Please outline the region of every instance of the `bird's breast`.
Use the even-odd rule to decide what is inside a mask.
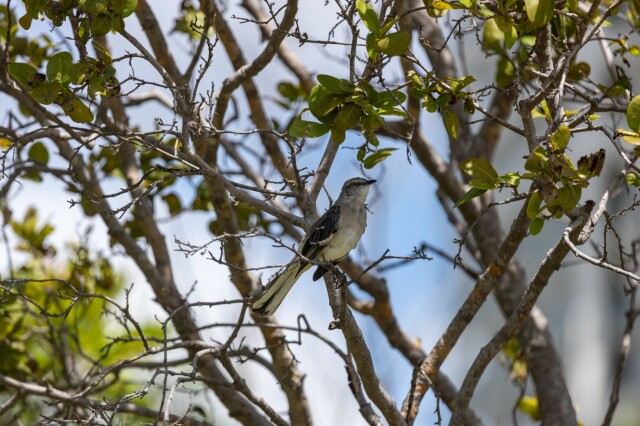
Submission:
[[[323,260],[328,261],[333,261],[341,259],[347,255],[358,243],[366,227],[366,210],[363,208],[358,211],[349,212],[355,220],[348,226],[345,224],[341,224],[340,228],[333,237],[328,245],[323,252]]]

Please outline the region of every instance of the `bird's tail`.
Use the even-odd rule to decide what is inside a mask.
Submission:
[[[301,265],[300,262],[293,262],[287,266],[285,270],[277,275],[267,287],[267,288],[253,304],[252,313],[262,316],[273,315],[281,303],[300,276],[310,265]]]

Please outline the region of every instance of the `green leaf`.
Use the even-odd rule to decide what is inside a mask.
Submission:
[[[31,146],[28,152],[28,157],[31,161],[45,165],[47,165],[49,158],[49,154],[47,149],[45,145],[41,142],[37,142]]]
[[[450,86],[451,90],[455,92],[458,92],[470,84],[471,84],[477,80],[474,77],[470,76],[465,76],[459,79],[455,79],[451,81]]]
[[[0,137],[0,148],[1,150],[5,150],[9,148],[12,144],[13,142],[9,139],[5,137]]]
[[[30,65],[26,63],[12,63],[7,64],[8,71],[13,78],[19,82],[24,85],[28,85],[33,82],[35,78],[38,73],[37,69]]]
[[[108,66],[112,64],[112,58],[110,53],[106,48],[96,41],[92,41],[92,45],[94,48],[96,52],[97,58],[102,61],[105,65],[106,66]]]
[[[291,102],[293,102],[299,98],[301,94],[298,88],[293,84],[289,82],[280,82],[277,86],[278,91],[283,97]]]
[[[468,9],[468,6],[460,2],[453,1],[449,0],[445,1],[441,0],[437,0],[433,2],[432,7],[437,10],[441,10],[462,9]]]
[[[473,83],[478,80],[475,77],[471,76],[465,76],[457,80],[458,81],[462,83],[462,87],[465,87]]]
[[[29,30],[31,26],[33,18],[27,13],[21,17],[20,17],[18,21],[21,27],[26,30]]]
[[[567,78],[575,81],[579,81],[590,75],[591,69],[590,65],[586,62],[577,62],[571,64],[569,70],[567,74]]]
[[[77,85],[83,84],[88,76],[96,72],[96,65],[97,61],[93,58],[85,58],[71,65],[70,73],[71,77],[71,83]]]
[[[379,140],[375,134],[376,133],[370,132],[368,132],[365,136],[368,143],[377,148],[379,145]]]
[[[498,28],[503,34],[503,36],[507,50],[514,46],[516,39],[517,41],[518,34],[513,21],[510,17],[504,16],[500,16],[496,15],[494,18],[496,24]]]
[[[45,82],[32,88],[29,92],[30,96],[37,102],[44,105],[49,105],[56,101],[59,94],[62,88],[62,84],[58,81],[45,81]]]
[[[569,127],[565,125],[562,125],[551,135],[550,140],[550,144],[554,151],[559,152],[563,152],[568,144],[571,135]]]
[[[534,219],[533,219],[530,224],[529,229],[531,235],[536,235],[540,233],[543,228],[544,224],[544,219],[538,217]]]
[[[410,89],[412,93],[416,98],[421,99],[425,96],[425,87],[421,78],[414,70],[410,70],[407,74],[407,81],[411,82]]]
[[[534,173],[528,172],[521,175],[521,179],[532,180],[534,180],[540,177],[540,174],[538,173]]]
[[[366,151],[365,146],[363,146],[359,148],[357,154],[357,160],[361,162],[364,160],[366,153]]]
[[[317,77],[318,82],[330,92],[336,94],[349,94],[353,93],[355,89],[355,85],[349,81],[343,79],[339,79],[330,75],[320,74]]]
[[[556,153],[555,157],[551,157],[551,166],[553,169],[555,174],[563,178],[569,179],[573,179],[580,178],[577,172],[576,168],[571,160],[567,155],[560,153]]]
[[[122,14],[123,17],[127,17],[129,16],[134,12],[137,7],[138,0],[125,0],[123,9]]]
[[[538,401],[536,397],[522,397],[518,403],[518,410],[528,415],[532,419],[538,422],[541,418]]]
[[[508,59],[503,57],[499,60],[497,64],[496,75],[496,83],[502,88],[506,88],[512,84],[514,80],[515,72],[515,68],[512,62]]]
[[[504,33],[501,31],[496,23],[495,19],[492,18],[486,21],[483,29],[482,50],[486,52],[491,50],[498,51],[502,51],[502,43],[504,39]]]
[[[104,35],[108,33],[112,30],[112,19],[111,15],[104,13],[100,13],[92,17],[90,23],[91,33],[93,37]]]
[[[520,180],[521,178],[519,174],[514,172],[509,172],[499,177],[499,179],[506,183],[507,184],[515,188],[519,186]]]
[[[540,211],[541,199],[539,191],[535,191],[530,197],[527,204],[527,216],[529,219],[533,219],[537,217],[537,216]]]
[[[368,99],[370,100],[374,99],[378,92],[377,91],[370,83],[365,80],[360,80],[358,83],[358,87],[362,89],[365,93]]]
[[[346,131],[357,125],[362,114],[362,110],[356,105],[352,103],[347,103],[339,111],[335,119],[331,130],[333,140],[338,144],[342,143],[345,138]]]
[[[81,19],[79,23],[78,30],[78,41],[84,45],[87,43],[91,36],[89,17],[84,17],[86,18]]]
[[[518,360],[520,358],[522,351],[520,343],[518,338],[510,338],[502,348],[503,353],[511,360],[514,361]]]
[[[363,130],[367,130],[371,131],[375,130],[379,128],[384,124],[384,120],[376,113],[372,113],[361,118],[360,122],[363,128]]]
[[[468,175],[473,178],[469,183],[472,186],[478,188],[487,190],[496,188],[499,178],[497,173],[487,159],[481,157],[479,158],[471,158],[464,161],[460,164],[461,170]]]
[[[394,90],[392,91],[385,91],[377,93],[373,99],[372,103],[375,107],[380,108],[388,106],[396,106],[404,103],[407,97],[404,93],[398,90]]]
[[[310,91],[308,103],[310,112],[318,118],[324,117],[343,103],[345,98],[343,95],[337,95],[332,93],[322,85],[317,85]]]
[[[626,175],[626,183],[629,185],[636,187],[640,187],[640,177],[637,173],[633,172],[631,172]]]
[[[423,3],[427,11],[428,15],[434,18],[438,18],[443,16],[447,13],[450,8],[447,7],[447,3],[443,1],[439,0],[423,0]]]
[[[435,101],[436,105],[441,108],[446,108],[451,102],[452,98],[452,94],[450,93],[441,93]]]
[[[545,25],[552,19],[554,10],[554,0],[525,0],[525,7],[528,19],[535,27],[539,27]]]
[[[379,34],[386,34],[400,19],[400,17],[396,17],[387,23],[380,29]]]
[[[89,107],[84,104],[79,98],[74,95],[70,95],[61,105],[61,106],[64,111],[74,122],[81,123],[88,123],[92,121],[94,117]]]
[[[452,139],[457,139],[458,133],[459,124],[457,115],[448,108],[442,111],[443,117],[443,123],[448,134]]]
[[[308,121],[297,119],[296,118],[290,126],[288,131],[290,135],[297,138],[306,137],[312,138],[316,138],[325,134],[331,130],[331,126],[327,124]]]
[[[469,185],[473,187],[486,190],[490,190],[495,189],[497,188],[497,184],[484,181],[482,180],[472,179],[469,181]]]
[[[559,206],[563,212],[567,212],[571,210],[576,207],[580,200],[581,196],[582,188],[578,185],[571,185],[567,186],[564,186],[557,191],[556,197],[553,201],[549,203],[549,206]]]
[[[411,34],[406,31],[402,30],[395,33],[389,34],[377,40],[376,47],[382,52],[390,56],[399,56],[405,53],[409,46],[411,41]]]
[[[518,38],[518,33],[515,27],[512,27],[509,32],[505,32],[505,45],[507,49],[511,49],[517,40]]]
[[[551,122],[551,116],[546,100],[543,100],[532,112],[532,117],[535,118],[545,118],[546,122]]]
[[[71,53],[64,51],[56,54],[51,57],[47,65],[46,72],[48,80],[53,81],[57,81],[63,84],[68,84],[71,80],[71,74],[70,72],[73,59]]]
[[[627,122],[630,129],[635,132],[640,132],[640,94],[632,99],[627,108],[626,113]]]
[[[33,19],[37,19],[39,14],[44,8],[48,0],[24,0],[26,11]]]
[[[615,133],[616,136],[621,136],[625,142],[629,143],[633,145],[640,146],[640,134],[622,129],[617,129]]]
[[[435,100],[432,95],[428,94],[424,99],[421,105],[429,112],[432,113],[436,112],[438,109],[438,105],[437,105]]]
[[[367,28],[371,33],[378,34],[380,27],[380,23],[377,15],[371,5],[362,0],[356,0],[356,6],[357,10],[361,19]]]
[[[101,75],[95,75],[89,78],[89,83],[87,87],[87,92],[91,98],[91,99],[95,99],[97,95],[104,95],[105,91],[103,86],[104,80]]]
[[[122,18],[118,16],[112,16],[111,19],[111,31],[114,32],[122,32],[123,29],[124,31],[124,22]]]
[[[384,107],[377,110],[380,115],[392,116],[396,116],[405,118],[409,118],[408,117],[407,113],[403,110],[399,108],[394,108]]]
[[[465,99],[463,106],[465,112],[471,115],[475,113],[476,107],[473,98],[469,97]]]
[[[380,53],[377,47],[377,38],[376,34],[372,33],[371,33],[367,35],[366,42],[366,46],[367,54],[373,62],[376,62]]]
[[[513,21],[510,17],[506,16],[501,16],[497,15],[493,18],[495,21],[496,26],[497,24],[498,29],[504,33],[510,32],[513,27],[514,22]]]
[[[162,197],[168,207],[171,218],[175,216],[182,211],[182,207],[181,202],[179,198],[176,194],[171,193],[164,195]]]
[[[44,180],[42,177],[41,173],[36,171],[29,171],[22,175],[24,179],[32,181],[38,183],[42,182]]]
[[[367,157],[363,161],[363,165],[366,169],[370,169],[374,167],[374,166],[387,158],[391,155],[393,151],[397,150],[397,148],[385,148],[377,151]]]
[[[544,171],[544,170],[548,164],[549,160],[544,149],[539,146],[529,155],[529,157],[525,163],[524,168],[529,171],[538,173]]]
[[[453,208],[456,208],[472,199],[477,197],[483,194],[488,190],[484,189],[482,189],[473,187],[468,191],[454,204]]]

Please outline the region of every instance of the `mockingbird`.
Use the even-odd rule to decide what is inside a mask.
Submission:
[[[337,200],[311,227],[300,243],[300,254],[306,259],[314,261],[331,262],[335,265],[351,251],[358,243],[366,227],[366,213],[365,200],[369,190],[369,186],[377,181],[360,178],[352,178],[344,183],[342,190]],[[254,303],[252,309],[253,313],[264,316],[273,314],[292,287],[303,273],[313,265],[309,261],[295,256],[285,269],[272,278],[266,289]],[[314,281],[319,279],[330,269],[319,264],[313,276]]]

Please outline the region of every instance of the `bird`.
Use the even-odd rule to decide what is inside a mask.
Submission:
[[[336,264],[347,255],[358,243],[366,227],[367,211],[365,202],[370,186],[377,181],[356,177],[346,181],[336,202],[312,225],[300,244],[300,253],[304,258],[315,261],[330,262]],[[252,312],[259,316],[268,316],[274,314],[290,290],[304,272],[310,268],[313,264],[296,255],[286,267],[272,278],[263,292],[253,303]],[[325,275],[330,269],[325,266],[319,265],[313,275],[313,280],[316,281]]]

